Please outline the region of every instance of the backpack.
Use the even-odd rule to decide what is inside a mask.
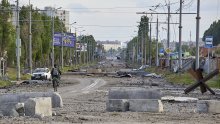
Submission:
[[[58,76],[59,74],[59,72],[57,68],[53,68],[53,74],[52,72],[53,76]]]

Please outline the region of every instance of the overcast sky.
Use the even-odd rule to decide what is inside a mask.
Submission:
[[[84,34],[92,34],[96,40],[112,40],[127,41],[137,34],[137,30],[138,22],[140,21],[141,15],[136,14],[136,12],[144,12],[142,11],[150,12],[149,9],[154,9],[156,5],[163,5],[155,10],[158,12],[167,12],[166,4],[169,0],[30,0],[33,6],[43,9],[45,6],[60,7],[63,9],[70,11],[70,23],[77,22],[77,26],[82,26],[85,31]],[[220,0],[201,0],[201,14],[200,37],[202,37],[205,30],[209,28],[210,24],[214,21],[220,19],[220,12],[219,8],[220,4]],[[192,35],[191,39],[195,42],[196,24],[196,15],[183,15],[183,41],[190,41],[190,31]],[[184,7],[183,12],[196,12],[197,0],[184,0]],[[171,25],[171,41],[178,41],[178,25]],[[160,39],[166,39],[167,35],[167,30],[166,32],[167,25],[161,24],[159,26],[160,34],[159,32]],[[171,12],[176,12],[179,7],[179,0],[170,0],[171,5]],[[179,22],[179,15],[171,15],[171,22]],[[167,15],[159,15],[159,21],[163,22],[167,20]],[[20,5],[27,5],[29,1],[27,0],[20,0]],[[152,25],[153,30],[152,35],[155,36],[156,30],[155,32],[156,24]],[[156,21],[156,15],[153,15],[152,21]],[[14,0],[9,0],[13,3]],[[148,15],[149,17],[152,15]]]

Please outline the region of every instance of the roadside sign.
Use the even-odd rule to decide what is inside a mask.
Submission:
[[[212,48],[213,46],[213,36],[206,36],[205,39],[205,48]]]

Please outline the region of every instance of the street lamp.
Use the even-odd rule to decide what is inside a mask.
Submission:
[[[70,66],[72,66],[72,48],[70,46]],[[74,22],[68,25],[70,25],[70,34],[71,32],[71,26],[77,23],[78,22]],[[76,41],[75,40],[75,42],[76,42]],[[74,44],[75,44],[75,43],[74,42]],[[75,48],[75,45],[74,46]]]
[[[79,59],[79,63],[81,63],[81,37],[83,36],[80,34],[86,30],[81,30],[83,31],[79,31],[80,35],[80,37],[79,44],[80,46],[79,57],[80,55]]]
[[[73,27],[75,30],[75,34],[76,40],[74,44],[74,55],[75,53],[74,57],[75,55],[74,60],[75,65],[76,67],[78,60],[77,62],[76,56],[77,58],[77,49],[76,45],[77,39],[77,29],[82,28],[84,27]]]
[[[52,67],[54,67],[54,14],[55,10],[61,9],[63,7],[60,7],[56,9],[54,8],[53,7],[52,12],[51,17],[52,15],[51,19],[52,17]]]

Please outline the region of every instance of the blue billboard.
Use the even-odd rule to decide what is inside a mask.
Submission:
[[[62,46],[62,42],[63,42],[63,46],[66,47],[74,47],[74,45],[76,41],[76,37],[74,33],[65,33],[55,32],[54,35],[53,40],[54,38],[54,46]]]

